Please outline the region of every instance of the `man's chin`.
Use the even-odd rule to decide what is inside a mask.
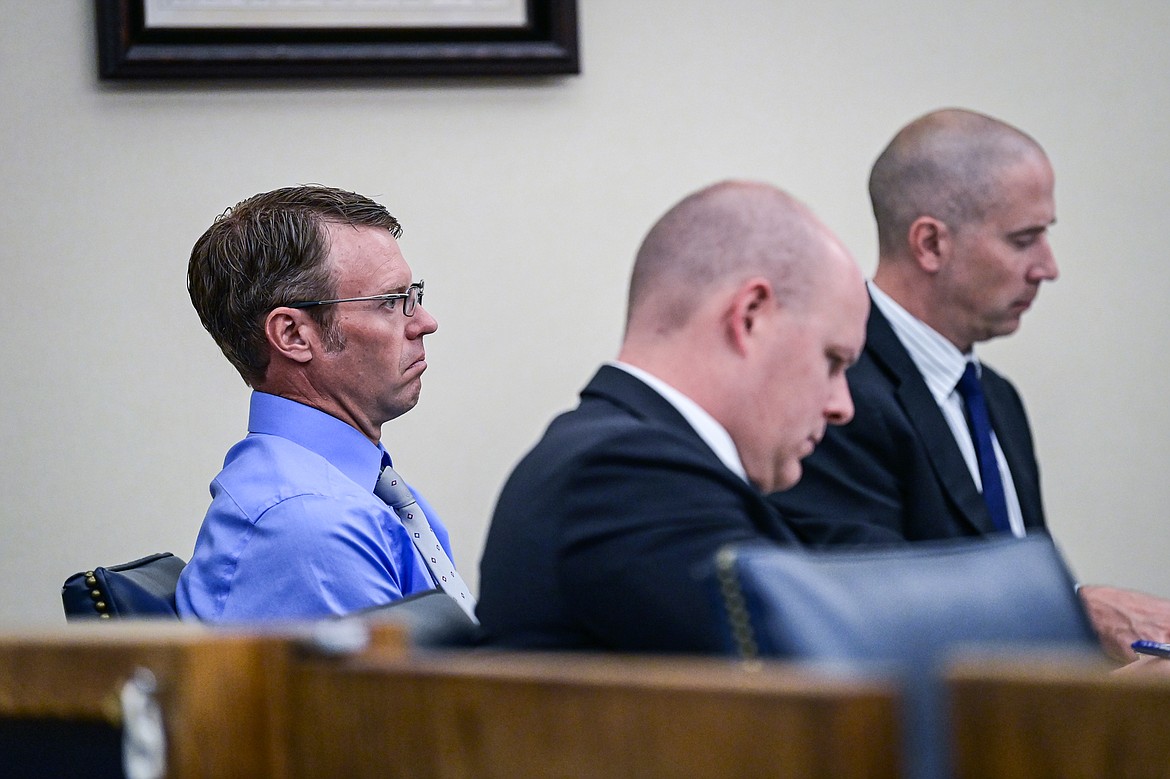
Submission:
[[[803,469],[799,460],[793,460],[792,462],[784,464],[780,471],[777,472],[774,478],[774,484],[769,488],[762,491],[767,493],[784,491],[793,487],[798,483],[803,473]]]
[[[393,404],[388,407],[385,412],[387,421],[398,418],[412,409],[416,406],[419,400],[421,394],[420,390],[403,396],[398,397]]]
[[[989,327],[983,338],[978,338],[978,342],[985,342],[997,338],[1012,335],[1018,330],[1021,324],[1022,312],[1020,314],[1010,315],[1002,319],[993,325]]]

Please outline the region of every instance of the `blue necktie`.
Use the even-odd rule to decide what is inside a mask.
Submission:
[[[977,457],[982,485],[982,493],[994,526],[998,531],[1011,532],[1004,489],[992,441],[992,430],[984,393],[973,362],[968,361],[963,374],[958,383],[957,388],[964,401],[967,411],[967,419]]]

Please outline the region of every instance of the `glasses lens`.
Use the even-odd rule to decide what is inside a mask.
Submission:
[[[407,316],[412,316],[417,305],[421,303],[423,295],[423,282],[420,281],[417,285],[411,285],[407,291],[408,296],[403,301],[403,313]]]

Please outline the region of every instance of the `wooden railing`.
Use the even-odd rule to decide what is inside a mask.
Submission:
[[[905,773],[902,700],[894,679],[792,664],[685,657],[515,653],[480,650],[421,651],[410,647],[401,625],[377,625],[367,649],[342,655],[326,654],[308,626],[251,632],[212,630],[180,624],[122,622],[0,635],[0,745],[8,768],[16,751],[33,767],[81,744],[84,725],[103,724],[115,760],[122,715],[118,690],[141,668],[153,675],[165,727],[168,777],[476,777],[895,777]],[[970,657],[948,667],[943,683],[949,716],[932,736],[951,744],[951,764],[957,777],[1170,777],[1170,678],[1115,674],[1105,665],[1062,656]]]

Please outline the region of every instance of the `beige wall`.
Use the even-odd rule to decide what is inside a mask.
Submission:
[[[472,582],[495,495],[511,466],[619,343],[626,276],[636,244],[653,219],[683,193],[725,176],[775,181],[807,200],[871,270],[875,246],[863,187],[869,163],[902,122],[941,104],[974,107],[1018,123],[1046,145],[1057,169],[1059,224],[1052,235],[1064,276],[1044,292],[1018,337],[990,345],[983,356],[1015,378],[1033,413],[1051,524],[1080,577],[1170,593],[1165,520],[1170,407],[1166,402],[1170,221],[1163,217],[1170,157],[1170,6],[1160,0],[974,0],[829,0],[799,4],[760,0],[580,0],[583,75],[549,80],[113,85],[96,81],[92,4],[78,0],[0,0],[0,246],[5,281],[0,313],[3,460],[0,469],[0,624],[60,621],[59,584],[72,571],[165,548],[188,557],[222,455],[244,432],[248,392],[202,330],[185,294],[185,263],[191,245],[215,214],[246,195],[294,182],[324,182],[377,196],[404,222],[403,252],[428,285],[427,305],[442,325],[429,342],[424,398],[417,409],[384,429],[400,470],[429,495],[453,531],[457,559]]]

